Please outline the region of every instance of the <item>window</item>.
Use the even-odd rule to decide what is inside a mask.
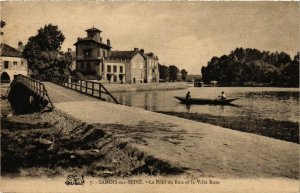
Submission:
[[[22,67],[24,64],[22,61],[21,63]]]
[[[101,53],[99,49],[98,51],[98,57],[101,57],[100,54]]]
[[[4,68],[8,68],[9,66],[9,61],[4,61]]]
[[[104,63],[100,64],[102,65],[101,70],[103,73],[104,71],[104,66],[105,68]]]
[[[109,64],[107,67],[107,72],[111,72],[111,66]]]
[[[14,66],[17,66],[17,62],[15,60],[13,63]]]
[[[123,66],[120,66],[120,73],[123,73]]]
[[[91,57],[91,54],[92,50],[90,49],[85,49],[84,52],[84,56],[87,57]]]
[[[106,53],[107,52],[103,51],[103,57],[106,57]]]
[[[113,72],[116,73],[117,71],[117,66],[113,66]]]

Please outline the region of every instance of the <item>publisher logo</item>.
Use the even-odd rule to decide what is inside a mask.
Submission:
[[[84,179],[84,175],[68,175],[66,179],[66,180],[65,184],[68,185],[83,185],[85,181]]]

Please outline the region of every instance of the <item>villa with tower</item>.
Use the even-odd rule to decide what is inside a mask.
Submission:
[[[158,57],[151,53],[144,53],[143,49],[139,50],[138,47],[128,51],[113,51],[112,49],[110,40],[103,41],[103,40],[100,34],[102,31],[94,27],[86,30],[88,36],[84,38],[78,38],[76,43],[74,44],[76,47],[76,71],[79,72],[88,79],[99,79],[102,81],[113,83],[144,83],[159,82]]]

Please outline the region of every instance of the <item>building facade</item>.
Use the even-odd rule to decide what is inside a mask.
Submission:
[[[96,79],[107,82],[112,83],[131,83],[158,82],[159,78],[158,63],[158,58],[152,53],[145,53],[137,48],[129,51],[112,51],[110,40],[108,38],[106,44],[102,42],[102,38],[100,35],[101,31],[98,29],[93,27],[93,28],[86,30],[88,36],[84,38],[78,38],[77,42],[74,44],[76,47],[76,71],[82,73],[86,77],[90,79]]]
[[[93,27],[93,28],[86,30],[87,34],[87,38],[78,38],[77,42],[74,44],[76,47],[76,70],[82,73],[82,74],[86,76],[88,75],[95,76],[99,75],[102,70],[103,59],[110,53],[111,48],[109,39],[108,38],[106,45],[102,40],[102,39],[100,35],[101,31],[98,29]]]
[[[119,75],[115,74],[114,69],[115,68],[119,69],[120,68],[124,69],[122,76],[121,82],[131,83],[135,84],[136,83],[143,83],[145,74],[144,73],[144,69],[145,61],[143,56],[136,47],[134,50],[128,51],[111,51],[110,56],[105,58],[104,60],[104,64],[107,68],[111,68],[109,67],[112,63],[114,65],[112,66],[113,72],[113,77],[117,76]],[[115,81],[116,78],[109,82],[120,82],[120,80]],[[103,73],[108,73],[108,70]]]
[[[4,43],[0,45],[1,47],[0,67],[1,77],[1,83],[9,83],[14,79],[14,75],[21,74],[27,76],[28,74],[27,60],[26,59],[22,57],[22,43],[19,42],[19,46],[18,49],[16,49]]]
[[[153,54],[152,52],[150,53],[144,53],[144,51],[142,48],[140,51],[144,57],[145,61],[145,68],[144,66],[145,73],[145,77],[144,82],[148,83],[152,83],[159,82],[159,69],[158,67],[159,61],[158,57]]]

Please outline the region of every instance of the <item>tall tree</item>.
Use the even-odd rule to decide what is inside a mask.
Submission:
[[[0,20],[0,28],[4,28],[4,27],[6,24],[6,22],[2,20]],[[3,35],[4,34],[1,30],[0,33],[0,35]]]
[[[177,81],[179,72],[179,70],[176,66],[172,65],[170,65],[169,68],[169,80],[172,81]]]
[[[205,67],[202,67],[201,72],[203,76],[203,82],[208,83],[213,80],[218,81],[222,85],[242,85],[247,82],[258,83],[267,83],[273,85],[280,86],[295,86],[299,85],[299,60],[296,60],[295,58],[299,57],[299,53],[295,56],[294,60],[287,54],[283,52],[279,53],[278,52],[272,53],[265,51],[260,51],[256,49],[248,48],[238,48],[233,51],[231,51],[229,55],[225,55],[219,58],[217,57],[212,57],[212,58]]]
[[[68,53],[64,53],[60,51],[62,43],[66,39],[60,30],[59,30],[57,26],[50,24],[44,26],[44,28],[39,28],[37,35],[30,37],[24,49],[23,53],[28,62],[28,66],[32,71],[36,75],[48,74],[56,72],[56,73],[63,74],[66,72],[66,68],[71,62],[71,58]]]
[[[187,80],[187,76],[188,72],[184,69],[182,69],[181,72],[182,80],[185,81]]]
[[[161,79],[165,81],[167,81],[169,77],[168,67],[164,65],[159,64],[159,79]]]

